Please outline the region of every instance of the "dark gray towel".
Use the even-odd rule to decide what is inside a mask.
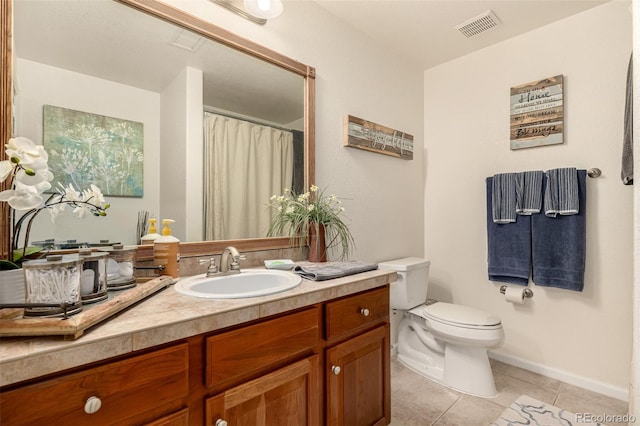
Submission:
[[[378,268],[377,263],[367,263],[354,260],[353,261],[343,262],[327,262],[310,264],[298,265],[294,266],[294,272],[309,280],[320,281],[338,278],[363,272],[374,270]]]
[[[531,215],[518,215],[514,223],[499,224],[494,222],[492,212],[493,176],[486,179],[487,209],[488,264],[488,276],[490,281],[504,282],[524,285],[528,285],[531,265]]]
[[[556,287],[571,290],[582,291],[584,283],[584,278],[586,247],[586,170],[577,170],[579,211],[576,215],[564,215],[553,218],[540,214],[531,216],[532,256],[533,282],[537,285]],[[548,181],[545,177],[543,184],[544,187]]]
[[[633,185],[633,77],[633,55],[631,55],[628,66],[626,84],[626,93],[624,119],[624,124],[623,147],[622,156],[621,179],[625,185]]]

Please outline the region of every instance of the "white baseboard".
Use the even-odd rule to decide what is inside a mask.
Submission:
[[[553,368],[510,355],[499,353],[489,352],[489,357],[498,361],[536,373],[573,385],[617,399],[627,402],[629,401],[629,390],[624,388],[611,385],[561,370]]]

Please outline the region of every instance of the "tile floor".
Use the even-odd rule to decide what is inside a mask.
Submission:
[[[626,402],[605,396],[534,373],[493,360],[491,362],[498,394],[495,398],[488,399],[469,396],[443,386],[421,376],[400,364],[393,356],[391,366],[392,406],[392,426],[488,426],[516,399],[523,394],[574,413],[621,415],[628,413]]]

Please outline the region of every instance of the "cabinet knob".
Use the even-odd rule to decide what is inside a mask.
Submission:
[[[228,426],[228,422],[225,420],[221,419],[217,419],[215,423],[215,426]]]
[[[95,396],[90,396],[85,403],[84,408],[85,413],[89,414],[93,414],[97,412],[101,408],[102,404],[101,399]]]
[[[360,312],[363,316],[367,317],[371,314],[370,313],[369,309],[365,308],[361,308],[360,311]]]
[[[341,370],[340,366],[334,365],[333,367],[332,365],[331,371],[332,371],[334,375],[339,375],[341,371]]]

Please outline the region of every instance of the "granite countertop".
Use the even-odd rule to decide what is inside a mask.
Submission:
[[[388,270],[375,270],[346,277],[317,282],[304,279],[298,287],[282,293],[252,298],[216,300],[194,298],[179,294],[172,286],[121,312],[106,321],[87,330],[82,337],[72,341],[66,341],[60,337],[21,337],[1,338],[0,343],[0,387],[56,372],[159,345],[246,322],[382,286],[397,279],[396,273]]]

